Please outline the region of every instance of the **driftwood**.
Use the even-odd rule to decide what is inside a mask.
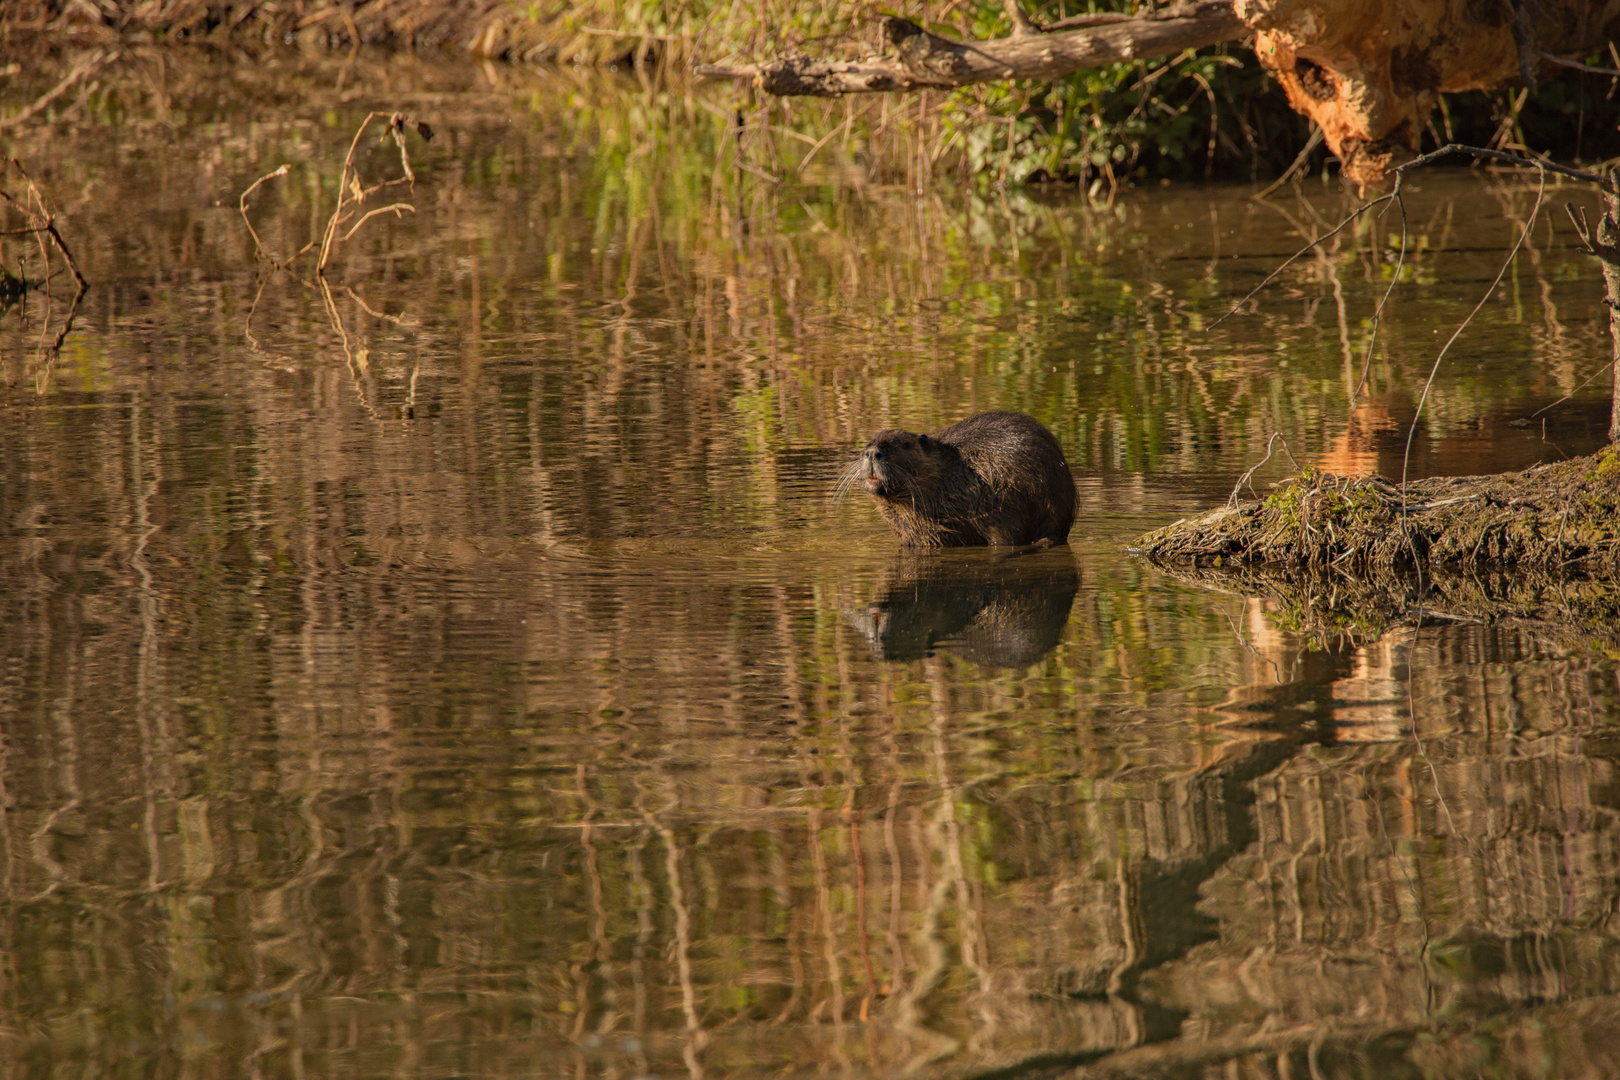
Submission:
[[[1203,3],[1164,9],[1147,17],[1113,19],[1075,29],[1070,21],[1042,29],[1022,18],[1022,27],[1009,38],[976,42],[955,42],[929,32],[906,19],[886,16],[881,24],[885,41],[895,50],[895,57],[871,57],[850,61],[820,60],[803,56],[787,56],[761,65],[729,66],[701,65],[694,69],[698,75],[748,80],[775,96],[839,96],[845,94],[957,87],[1005,79],[1056,79],[1081,69],[1128,61],[1162,57],[1242,38],[1247,33],[1229,0],[1207,0]]]

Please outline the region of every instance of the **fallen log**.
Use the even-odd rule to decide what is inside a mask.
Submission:
[[[700,76],[749,80],[770,95],[835,97],[847,94],[958,87],[1008,79],[1057,79],[1083,68],[1176,55],[1184,51],[1242,39],[1248,32],[1233,10],[1232,0],[1205,0],[1201,3],[1165,9],[1139,18],[1122,18],[1068,30],[1063,22],[1043,30],[1024,20],[1027,28],[1007,38],[963,43],[940,37],[901,17],[885,17],[882,21],[882,36],[898,55],[841,61],[789,55],[764,64],[739,66],[697,65],[694,72]]]

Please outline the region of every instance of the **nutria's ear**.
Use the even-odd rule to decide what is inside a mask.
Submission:
[[[931,452],[932,444],[930,438],[925,434],[918,435],[918,442],[921,449],[925,452]]]

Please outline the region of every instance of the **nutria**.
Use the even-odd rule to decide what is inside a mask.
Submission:
[[[970,417],[933,436],[896,430],[878,432],[843,476],[840,491],[862,482],[902,545],[920,547],[1065,544],[1073,522],[1077,492],[1062,450],[1053,435],[1033,417],[1013,412],[985,412]]]

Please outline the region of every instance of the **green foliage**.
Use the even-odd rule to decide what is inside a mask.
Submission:
[[[1262,174],[1285,166],[1309,133],[1304,122],[1291,111],[1280,92],[1243,47],[1235,46],[1080,71],[1050,83],[1001,83],[968,88],[955,94],[944,112],[947,137],[960,144],[965,164],[974,175],[994,183],[1079,182],[1096,195],[1133,176],[1181,178]],[[969,26],[972,37],[1003,37],[1010,29],[1000,2],[979,0]],[[1074,4],[1048,0],[1029,7],[1035,20],[1046,25],[1078,13]],[[1123,0],[1088,5],[1091,11],[1128,11],[1134,6]]]
[[[1108,190],[1132,176],[1179,178],[1262,175],[1286,167],[1309,132],[1247,50],[1235,45],[1176,57],[1084,70],[1050,83],[995,83],[966,88],[921,111],[917,124],[893,122],[916,98],[898,97],[851,125],[857,141],[891,141],[916,135],[937,148],[935,168],[956,168],[990,186],[1048,181],[1081,182],[1095,191]],[[765,0],[742,6],[719,0],[586,0],[565,9],[531,4],[529,17],[579,37],[558,49],[563,57],[612,61],[658,56],[669,62],[758,62],[794,53],[851,58],[880,50],[873,11],[855,4],[804,5]],[[944,9],[908,0],[887,9],[954,39],[993,39],[1011,32],[1001,0],[977,0]],[[1086,11],[1133,10],[1130,0],[1108,0],[1083,7],[1068,0],[1025,2],[1033,18],[1045,25]],[[762,109],[795,113],[801,121],[821,114],[810,102],[761,102]],[[876,146],[867,163],[905,159]],[[812,129],[812,142],[826,132]]]

